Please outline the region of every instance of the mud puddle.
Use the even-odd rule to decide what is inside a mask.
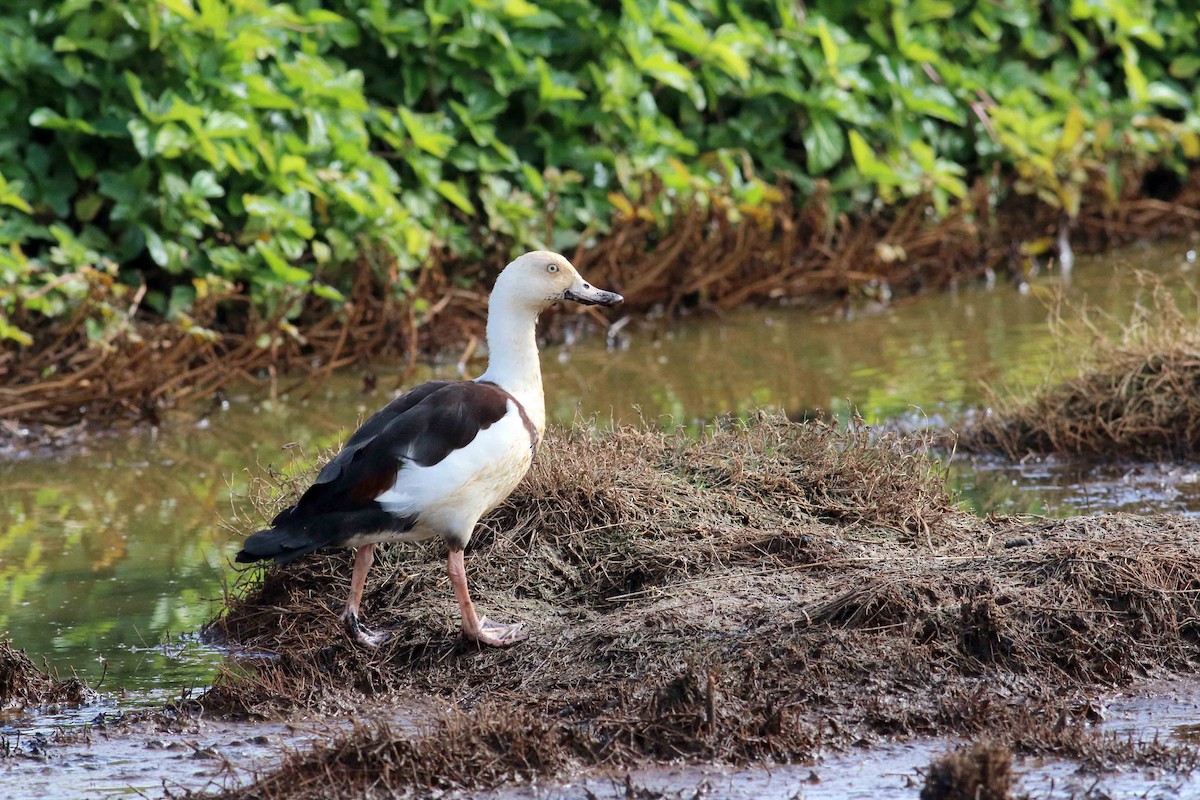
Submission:
[[[108,698],[77,708],[24,715],[0,715],[0,796],[10,800],[63,800],[87,797],[159,797],[187,792],[215,791],[251,782],[256,771],[273,768],[288,750],[310,747],[314,742],[347,733],[355,722],[350,716],[299,717],[284,722],[241,722],[205,719],[129,709],[151,703],[148,695],[121,702]],[[413,724],[407,719],[392,720],[397,727]]]
[[[692,800],[715,797],[730,800],[863,800],[919,798],[931,761],[965,742],[957,738],[921,738],[902,742],[882,742],[846,752],[826,754],[813,763],[735,768],[716,766],[680,766],[648,768],[587,777],[572,782],[515,787],[485,794],[498,800]],[[1046,800],[1121,798],[1170,799],[1200,796],[1200,773],[1182,774],[1155,768],[1120,766],[1098,768],[1067,759],[1017,756],[1013,761],[1014,796]],[[1166,740],[1200,746],[1200,681],[1178,680],[1149,682],[1134,693],[1109,698],[1099,713],[1105,718],[1098,729],[1132,740]]]
[[[1017,464],[997,456],[960,456],[953,461],[948,476],[950,485],[976,513],[1037,514],[1060,517],[1112,513],[1154,514],[1167,513],[1194,516],[1200,514],[1200,462],[1092,462],[1053,456],[1036,456]]]
[[[501,800],[697,800],[701,798],[722,798],[726,800],[876,800],[886,798],[918,800],[925,781],[924,772],[932,760],[959,743],[953,740],[930,739],[911,742],[887,744],[859,752],[828,757],[815,764],[734,770],[714,767],[656,768],[558,786],[524,787],[486,795]],[[1063,800],[1115,798],[1194,798],[1200,790],[1198,777],[1138,769],[1097,773],[1071,761],[1036,758],[1016,758],[1013,765],[1016,778],[1016,795],[1038,800]]]
[[[728,800],[875,800],[886,798],[918,800],[925,780],[924,771],[933,759],[954,746],[954,741],[934,739],[878,746],[862,752],[829,757],[812,766],[793,765],[742,770],[695,767],[640,770],[618,776],[592,779],[565,786],[527,787],[486,795],[503,800],[696,800],[713,797]],[[1100,773],[1081,768],[1076,762],[1017,757],[1013,766],[1017,778],[1016,795],[1038,800],[1071,800],[1117,798],[1194,798],[1200,789],[1198,778],[1150,770],[1115,771]]]
[[[132,728],[110,731],[100,722],[74,727],[60,727],[47,734],[44,729],[48,720],[40,719],[34,725],[38,730],[32,733],[10,725],[0,729],[0,751],[9,753],[0,763],[0,792],[12,800],[56,800],[60,798],[161,796],[167,791],[214,789],[249,777],[249,769],[266,766],[277,759],[281,744],[302,745],[329,733],[328,722],[314,727],[290,724],[197,723],[185,732],[162,731],[153,723],[133,723]]]

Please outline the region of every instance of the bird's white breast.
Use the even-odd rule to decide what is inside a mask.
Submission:
[[[418,514],[418,524],[407,538],[421,538],[438,534],[458,537],[465,542],[478,519],[501,503],[515,488],[533,463],[530,434],[514,401],[509,399],[506,412],[496,423],[480,431],[468,445],[452,452],[438,463],[425,467],[407,462],[399,472],[395,484],[376,498],[386,511],[400,515]]]

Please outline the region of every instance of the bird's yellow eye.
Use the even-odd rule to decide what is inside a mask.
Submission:
[[[549,264],[547,267],[547,271],[550,273],[556,273],[559,269],[558,265],[554,264]]]

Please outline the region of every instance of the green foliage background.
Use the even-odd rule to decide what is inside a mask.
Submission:
[[[1200,13],[1191,0],[1010,0],[1005,3],[922,0],[694,2],[545,0],[330,0],[273,4],[260,0],[8,0],[0,14],[0,339],[28,342],[37,320],[69,313],[99,274],[119,286],[148,286],[143,304],[164,315],[184,318],[197,293],[239,282],[266,308],[295,286],[338,301],[360,253],[398,268],[397,293],[410,289],[405,276],[437,249],[466,258],[486,248],[571,247],[626,215],[649,215],[665,227],[683,202],[721,202],[734,217],[778,201],[781,181],[803,200],[818,177],[830,180],[837,210],[862,210],[925,193],[944,214],[973,177],[999,168],[1016,178],[1015,187],[1074,215],[1084,183],[1099,173],[1108,192],[1119,191],[1120,167],[1142,160],[1182,170],[1200,156]]]

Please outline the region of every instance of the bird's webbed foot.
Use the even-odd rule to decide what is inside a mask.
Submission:
[[[362,624],[357,613],[347,610],[341,617],[345,630],[349,637],[359,644],[369,649],[376,649],[385,643],[391,638],[391,634],[381,631],[374,631]]]
[[[478,619],[478,625],[474,630],[464,625],[463,632],[466,638],[484,645],[495,647],[508,647],[528,638],[529,633],[523,630],[523,623],[503,624],[492,621],[485,617]]]

